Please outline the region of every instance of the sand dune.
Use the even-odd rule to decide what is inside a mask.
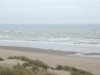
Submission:
[[[79,69],[88,70],[86,71],[91,71],[91,72],[95,74],[93,75],[100,75],[100,59],[98,58],[85,58],[81,57],[69,56],[65,54],[60,53],[62,54],[59,53],[61,52],[58,53],[53,53],[53,50],[52,53],[47,52],[43,51],[44,52],[40,51],[44,49],[33,49],[35,48],[31,49],[33,51],[30,51],[30,48],[22,48],[18,47],[20,48],[16,47],[12,48],[14,47],[9,47],[7,50],[7,47],[0,47],[0,57],[7,58],[9,56],[25,56],[29,57],[33,59],[38,59],[45,62],[46,63],[52,66],[55,66],[59,64],[63,65],[67,65],[79,68]]]

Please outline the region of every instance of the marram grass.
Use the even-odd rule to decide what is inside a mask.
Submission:
[[[70,72],[71,75],[94,75],[90,72],[88,72],[83,70],[68,66],[64,65],[66,66],[58,65],[55,67],[51,67],[46,64],[43,62],[39,60],[33,60],[24,56],[11,56],[7,58],[12,59],[18,59],[22,61],[25,61],[25,63],[21,64],[23,65],[18,64],[15,66],[11,68],[5,67],[6,68],[0,67],[0,75],[57,75],[57,74],[49,72],[48,69],[49,68],[51,68],[53,70],[61,70],[65,71]],[[27,69],[28,68],[30,69]]]
[[[0,57],[0,61],[4,61],[4,59]]]

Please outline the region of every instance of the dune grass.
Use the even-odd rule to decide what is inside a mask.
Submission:
[[[63,70],[63,66],[62,65],[58,65],[54,68],[57,70]]]
[[[79,69],[73,67],[67,66],[66,65],[65,66],[62,66],[62,65],[57,65],[56,67],[51,67],[39,60],[33,60],[24,56],[10,56],[10,57],[8,57],[9,59],[18,59],[22,61],[25,61],[25,63],[24,63],[20,66],[20,64],[17,65],[18,66],[19,65],[20,67],[18,67],[20,69],[21,66],[21,70],[23,72],[26,71],[27,73],[25,75],[31,75],[32,74],[32,75],[57,75],[53,73],[48,72],[48,68],[51,68],[52,70],[63,70],[63,71],[67,71],[71,73],[71,75],[94,75],[91,72],[89,72]],[[30,68],[30,71],[25,68]],[[9,71],[13,71],[10,69]],[[20,75],[20,74],[17,74],[17,75]],[[8,67],[7,70],[8,70]],[[9,74],[6,74],[9,75]],[[16,68],[15,69],[16,70]],[[23,70],[25,70],[23,71]],[[30,72],[30,71],[32,71]],[[30,73],[28,74],[28,73]],[[19,72],[20,72],[20,71]],[[11,74],[10,75],[11,75]]]
[[[28,68],[24,67],[18,63],[18,64],[12,67],[0,67],[0,75],[57,75],[54,73],[50,72],[46,69],[44,70],[43,68],[39,69],[36,65],[36,67]]]
[[[5,67],[0,67],[0,75],[32,75],[32,72],[27,69],[26,69],[22,67],[18,66],[16,67],[11,67],[13,68]]]
[[[68,71],[72,74],[70,75],[94,75],[90,72],[89,72],[79,69],[73,67],[67,66],[58,65],[54,68],[57,70],[61,70]]]
[[[54,73],[46,71],[48,70],[44,71],[41,71],[39,70],[36,72],[32,70],[27,69],[21,66],[18,66],[10,68],[8,67],[0,67],[0,75],[57,75]]]
[[[51,67],[39,60],[33,60],[24,56],[11,56],[7,58],[10,59],[21,59],[19,60],[24,61],[26,62],[22,65],[25,66],[34,66],[41,67],[45,69],[50,68]]]
[[[0,61],[4,61],[4,59],[0,57]]]

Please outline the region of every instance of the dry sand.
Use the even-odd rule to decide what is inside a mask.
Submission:
[[[9,56],[24,56],[29,57],[33,59],[38,59],[52,66],[55,66],[60,64],[63,65],[67,65],[81,69],[88,71],[92,71],[91,72],[95,74],[93,75],[100,75],[100,59],[98,58],[92,58],[80,57],[70,56],[66,55],[69,53],[64,52],[66,53],[62,52],[57,51],[59,52],[57,52],[53,51],[55,52],[51,51],[49,52],[48,50],[38,49],[32,48],[28,48],[14,47],[0,47],[0,57],[7,58]]]

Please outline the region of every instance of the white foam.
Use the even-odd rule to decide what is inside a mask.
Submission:
[[[100,40],[98,39],[87,39],[77,38],[73,38],[68,37],[64,38],[33,38],[32,41],[36,41],[45,42],[55,42],[62,43],[75,44],[80,44],[93,45],[100,45]]]
[[[100,45],[93,45],[79,44],[73,44],[69,43],[71,44],[63,42],[62,43],[54,42],[43,42],[39,41],[41,42],[33,41],[25,41],[11,40],[0,40],[0,46],[14,46],[25,47],[38,48],[49,49],[58,50],[67,51],[71,51],[83,53],[100,53]],[[82,55],[81,53],[80,55]]]

